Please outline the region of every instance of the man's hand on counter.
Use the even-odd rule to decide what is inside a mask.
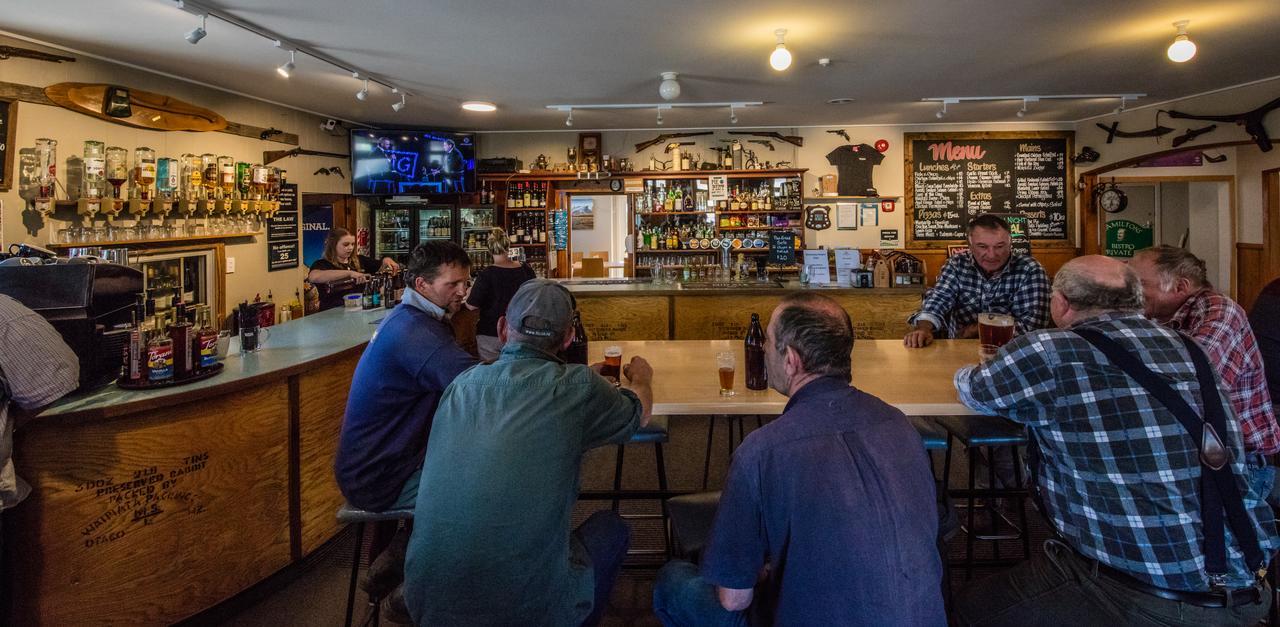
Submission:
[[[904,345],[909,348],[921,348],[930,345],[934,339],[932,322],[924,321],[917,322],[916,328],[908,333],[904,338]]]

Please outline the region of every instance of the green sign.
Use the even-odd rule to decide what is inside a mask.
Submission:
[[[1153,233],[1152,229],[1128,220],[1112,220],[1107,223],[1105,235],[1105,256],[1124,258],[1132,257],[1135,252],[1153,246]]]

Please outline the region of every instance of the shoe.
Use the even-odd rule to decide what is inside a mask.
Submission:
[[[388,622],[400,625],[412,625],[413,623],[404,600],[402,586],[397,586],[381,601],[380,612],[380,617]]]
[[[371,599],[382,599],[394,590],[403,581],[405,556],[410,533],[405,529],[399,529],[386,548],[371,564],[365,577],[361,582],[361,587]]]

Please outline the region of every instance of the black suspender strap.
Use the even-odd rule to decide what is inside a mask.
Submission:
[[[1094,329],[1076,329],[1075,332],[1104,354],[1114,364],[1145,389],[1171,412],[1198,445],[1201,473],[1200,491],[1201,517],[1205,542],[1206,572],[1214,584],[1220,586],[1228,570],[1224,528],[1228,523],[1244,554],[1247,567],[1260,578],[1265,574],[1266,561],[1238,484],[1230,466],[1230,455],[1219,435],[1226,432],[1227,418],[1212,367],[1201,348],[1189,337],[1178,334],[1194,363],[1205,412],[1202,418],[1165,379],[1151,370],[1114,340]]]

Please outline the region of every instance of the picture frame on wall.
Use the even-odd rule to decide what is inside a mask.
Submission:
[[[18,150],[15,144],[16,128],[17,101],[0,99],[0,191],[8,191],[14,187],[14,159]]]
[[[571,223],[571,230],[594,230],[594,203],[592,199],[588,198],[576,198],[571,201],[570,221]]]

